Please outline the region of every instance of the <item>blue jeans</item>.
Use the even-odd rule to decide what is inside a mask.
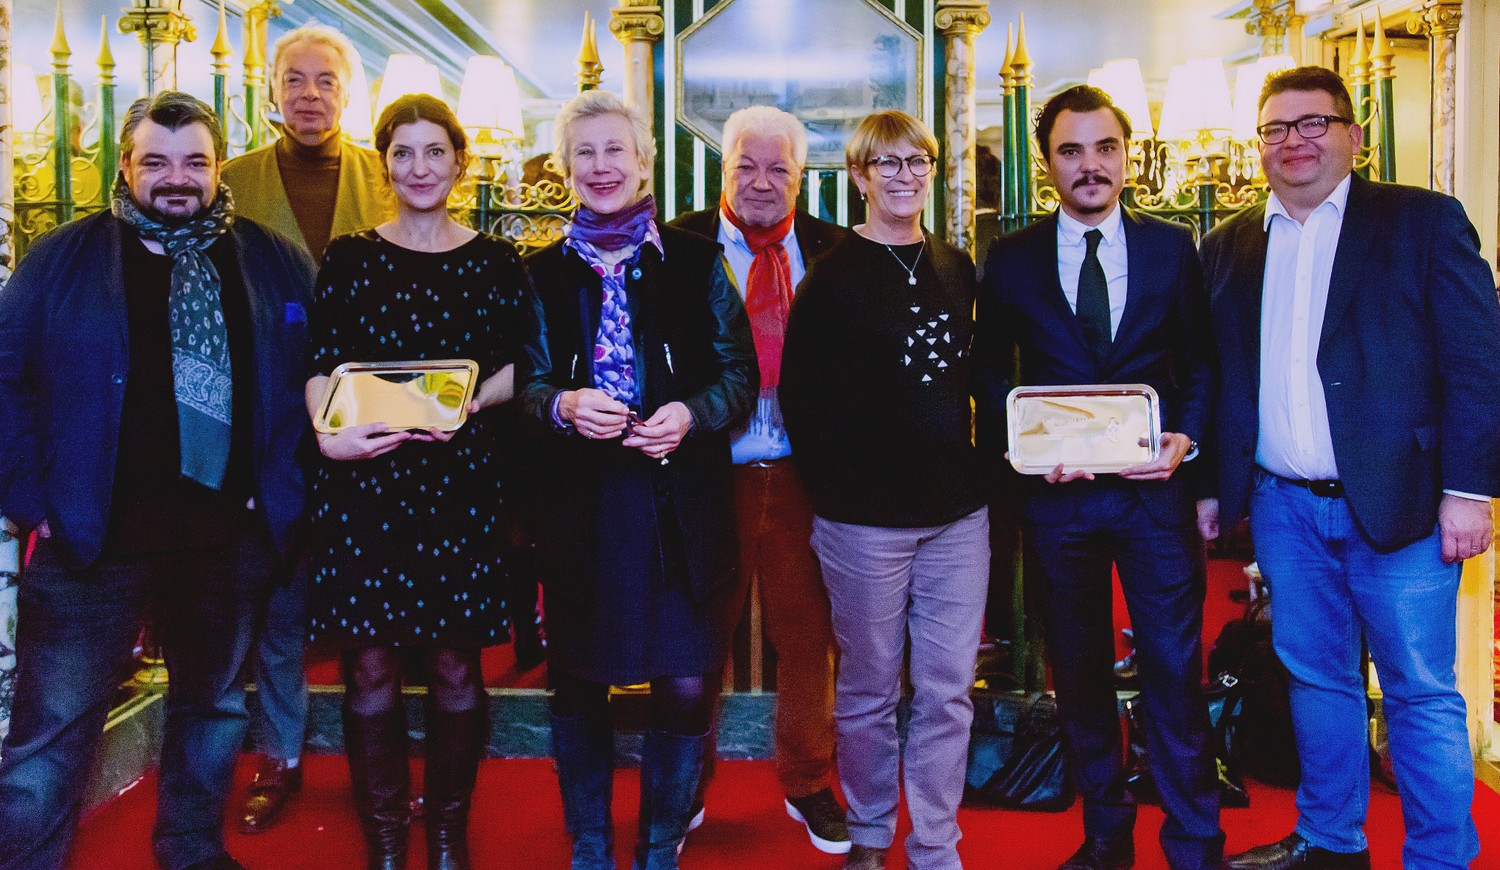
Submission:
[[[254,670],[263,730],[260,749],[269,757],[283,761],[294,761],[300,758],[305,737],[308,701],[304,662],[304,650],[308,631],[306,602],[308,587],[308,574],[299,566],[277,581],[270,589],[260,630],[254,649]]]
[[[251,646],[256,601],[274,571],[276,559],[267,534],[255,525],[221,548],[102,561],[83,570],[64,567],[47,541],[41,541],[21,580],[19,596],[16,690],[10,730],[0,754],[0,870],[55,870],[63,865],[77,824],[82,796],[113,695],[132,666],[131,649],[148,616],[162,645],[170,676],[153,840],[156,859],[167,870],[177,870],[223,851],[222,822],[234,764],[248,723],[241,670]]]
[[[1377,552],[1360,531],[1345,499],[1323,497],[1258,470],[1250,510],[1257,559],[1272,589],[1274,647],[1291,675],[1291,707],[1303,777],[1297,793],[1297,833],[1314,845],[1337,852],[1357,852],[1367,847],[1363,831],[1369,792],[1366,691],[1359,669],[1362,635],[1379,675],[1407,834],[1402,856],[1404,868],[1466,868],[1479,852],[1479,840],[1470,812],[1474,783],[1464,700],[1455,687],[1456,605],[1460,566],[1442,563],[1438,532],[1393,552]]]

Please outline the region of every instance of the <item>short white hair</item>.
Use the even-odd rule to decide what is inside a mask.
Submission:
[[[750,134],[767,138],[783,138],[790,144],[798,170],[806,166],[808,148],[806,128],[796,116],[770,105],[756,105],[735,111],[729,116],[724,125],[722,139],[722,156],[726,161],[743,135]]]
[[[594,117],[613,114],[626,120],[631,131],[638,159],[646,170],[642,175],[642,191],[650,184],[651,170],[654,164],[656,148],[650,122],[643,113],[626,105],[614,94],[604,90],[596,89],[581,93],[565,102],[553,122],[553,155],[566,181],[572,177],[570,161],[572,146],[572,127],[578,121]]]
[[[346,89],[351,82],[355,66],[360,63],[358,51],[348,37],[339,31],[327,25],[312,23],[295,28],[277,39],[273,48],[272,77],[272,87],[279,85],[282,77],[284,62],[288,52],[297,45],[310,44],[326,46],[334,51],[343,67],[341,83]]]

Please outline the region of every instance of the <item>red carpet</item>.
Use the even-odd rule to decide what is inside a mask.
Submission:
[[[684,870],[836,870],[842,859],[813,851],[802,830],[783,814],[772,762],[722,762],[708,796],[709,821],[690,840],[681,860]],[[550,760],[488,760],[481,771],[471,838],[476,868],[555,870],[567,867],[567,841]],[[326,870],[361,867],[363,850],[348,795],[348,775],[342,759],[335,756],[308,757],[308,777],[302,794],[279,826],[260,836],[229,835],[229,849],[251,870]],[[959,849],[966,865],[974,870],[1053,870],[1081,840],[1080,810],[1055,815],[966,809],[959,816],[965,835]],[[148,837],[154,810],[154,778],[149,778],[84,821],[69,870],[153,870]],[[1224,812],[1229,848],[1236,850],[1282,837],[1295,821],[1290,792],[1252,785],[1252,808]],[[1367,829],[1376,870],[1397,870],[1403,828],[1396,796],[1380,790],[1373,797]],[[1500,795],[1479,784],[1474,809],[1485,848],[1474,868],[1500,868]],[[629,867],[638,785],[637,772],[628,769],[618,775],[615,813],[620,867]],[[1155,807],[1142,807],[1137,832],[1138,869],[1162,870],[1165,866],[1154,838],[1162,816]],[[411,870],[423,868],[420,828],[414,830]],[[237,777],[236,804],[243,795],[252,769],[243,760]],[[890,870],[906,867],[897,849]]]

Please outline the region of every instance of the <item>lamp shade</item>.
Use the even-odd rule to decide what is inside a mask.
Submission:
[[[1088,84],[1106,92],[1115,104],[1126,113],[1130,120],[1133,138],[1140,140],[1152,138],[1154,132],[1141,70],[1138,60],[1133,58],[1123,58],[1109,61],[1089,75]]]
[[[356,62],[352,68],[350,81],[348,85],[348,102],[345,108],[340,125],[344,134],[355,141],[367,142],[373,139],[373,117],[370,90],[367,73],[362,63]]]
[[[1161,139],[1195,139],[1201,132],[1226,133],[1233,131],[1234,121],[1229,89],[1222,62],[1216,58],[1200,58],[1173,67],[1170,74],[1157,133]]]
[[[28,63],[17,62],[12,66],[11,107],[13,128],[19,135],[28,136],[36,133],[44,118],[40,89],[36,75]]]
[[[1267,78],[1273,73],[1294,67],[1295,61],[1289,55],[1279,55],[1258,58],[1252,63],[1241,66],[1237,69],[1233,104],[1234,114],[1234,134],[1237,139],[1248,140],[1256,138],[1259,95]]]
[[[520,139],[524,137],[519,91],[514,71],[497,57],[480,55],[471,58],[466,67],[457,109],[457,117],[464,128],[476,130],[503,131],[504,137]]]
[[[375,106],[374,113],[377,117],[390,103],[407,94],[422,93],[442,98],[440,76],[435,65],[415,55],[403,54],[393,54],[388,58]]]

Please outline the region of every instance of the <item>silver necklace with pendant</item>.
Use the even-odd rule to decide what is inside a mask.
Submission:
[[[915,271],[925,250],[925,235],[921,241],[918,253],[911,266],[907,267],[903,260],[896,253],[890,244],[883,243],[886,248],[897,261],[908,275],[908,284],[914,286],[918,283],[915,275]]]

